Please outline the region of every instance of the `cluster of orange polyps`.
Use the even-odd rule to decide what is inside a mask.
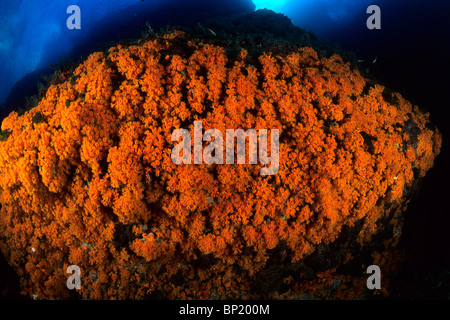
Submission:
[[[358,228],[355,243],[364,248],[371,241],[388,214],[395,212],[390,224],[398,226],[402,207],[404,190],[410,188],[415,177],[423,177],[432,166],[442,144],[439,132],[428,125],[428,116],[396,93],[386,100],[389,92],[379,85],[371,85],[365,77],[338,56],[321,57],[311,48],[300,48],[284,55],[267,52],[253,58],[244,50],[235,58],[229,58],[224,47],[188,37],[181,32],[172,32],[133,45],[112,47],[108,52],[91,54],[63,83],[51,85],[37,107],[19,116],[15,111],[2,121],[1,130],[8,133],[0,142],[0,248],[20,277],[23,294],[40,299],[71,297],[66,287],[67,265],[78,265],[82,271],[82,288],[76,292],[84,299],[139,299],[153,293],[169,298],[262,298],[257,284],[263,271],[271,267],[272,252],[282,252],[283,261],[295,274],[282,280],[292,288],[282,295],[273,287],[263,297],[295,297],[297,292],[312,290],[330,283],[330,277],[338,277],[331,269],[317,274],[317,281],[302,281],[301,270],[289,267],[315,253],[318,246],[330,244],[341,236],[343,228]],[[276,175],[260,176],[261,165],[174,164],[170,153],[176,144],[170,139],[173,131],[184,127],[192,134],[194,121],[202,121],[204,131],[213,128],[224,132],[230,128],[279,129],[279,169]]]
[[[257,136],[256,130],[252,129],[245,130],[241,129],[226,129],[226,164],[235,164],[235,154],[236,152],[237,164],[246,164],[247,157],[249,164],[258,164],[258,158],[261,165],[270,165],[270,168],[260,168],[261,175],[273,175],[277,173],[279,169],[279,129],[274,129],[271,135],[271,140],[270,157],[269,154],[267,129],[260,129]],[[185,129],[177,129],[172,133],[171,140],[180,142],[172,149],[171,156],[172,161],[176,164],[202,164],[204,162],[209,165],[220,164],[224,164],[224,144],[222,132],[217,129],[209,129],[203,134],[201,121],[194,121],[194,137],[192,138],[189,131]],[[194,161],[192,161],[192,142],[194,145]],[[248,138],[248,158],[246,155],[246,142]],[[203,150],[203,141],[210,142]]]

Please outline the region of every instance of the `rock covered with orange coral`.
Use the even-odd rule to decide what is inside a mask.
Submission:
[[[66,285],[68,264],[80,266],[82,287],[76,294],[85,299],[140,299],[152,294],[168,298],[195,298],[199,299],[285,297],[276,285],[269,290],[260,289],[260,282],[273,266],[274,254],[283,270],[279,275],[292,292],[306,290],[302,272],[305,262],[324,246],[331,245],[351,229],[358,247],[369,246],[380,229],[398,225],[407,190],[432,167],[441,145],[441,135],[428,123],[428,116],[399,95],[371,82],[337,55],[323,57],[310,47],[303,47],[283,54],[267,52],[255,57],[243,49],[238,55],[230,56],[222,45],[191,38],[178,30],[133,45],[112,47],[108,52],[91,54],[64,82],[52,85],[36,107],[20,116],[15,111],[2,121],[0,148],[0,248],[19,275],[24,293],[42,299],[71,297]],[[260,176],[260,165],[175,165],[171,159],[171,133],[178,128],[192,129],[195,120],[203,121],[203,129],[279,129],[279,172],[272,176]],[[334,272],[331,267],[318,274],[320,279]]]

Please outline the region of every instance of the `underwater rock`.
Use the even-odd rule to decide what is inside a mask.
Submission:
[[[71,293],[66,287],[67,265],[78,265],[82,271],[82,287],[75,295],[85,299],[140,299],[148,297],[212,299],[225,298],[288,298],[320,297],[356,298],[362,294],[365,280],[345,270],[357,256],[370,254],[373,262],[388,270],[394,258],[392,251],[383,255],[383,250],[395,247],[400,235],[403,211],[416,183],[433,165],[442,143],[439,131],[429,123],[427,115],[400,95],[372,82],[337,54],[321,55],[311,47],[276,45],[257,50],[237,49],[236,37],[210,33],[209,37],[197,38],[177,29],[163,34],[149,35],[134,43],[116,45],[105,52],[95,52],[71,72],[51,84],[37,106],[21,115],[13,112],[2,121],[1,130],[8,133],[0,142],[0,248],[20,277],[23,294],[40,299],[71,298]],[[171,160],[171,133],[178,128],[192,129],[195,120],[202,120],[204,129],[279,129],[280,171],[274,176],[260,176],[260,165],[175,165]]]

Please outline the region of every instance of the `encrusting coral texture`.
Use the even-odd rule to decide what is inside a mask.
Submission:
[[[284,53],[265,52],[253,57],[243,48],[238,55],[230,55],[223,46],[189,37],[182,31],[172,31],[156,37],[92,54],[62,81],[51,85],[37,106],[21,115],[13,111],[2,123],[0,147],[0,245],[3,253],[19,275],[23,294],[40,299],[67,299],[75,292],[82,299],[141,299],[152,295],[172,299],[267,298],[288,298],[315,288],[333,285],[333,280],[348,281],[331,267],[304,281],[298,266],[320,246],[333,243],[349,228],[357,228],[355,243],[362,248],[371,244],[385,218],[391,225],[400,224],[399,217],[404,207],[404,192],[431,168],[441,146],[441,135],[428,121],[428,116],[401,96],[371,82],[338,55],[322,56],[308,46]],[[203,129],[279,129],[279,172],[271,176],[260,176],[260,164],[175,165],[171,159],[171,133],[178,128],[187,128],[192,134],[195,120],[202,120]],[[292,274],[283,276],[284,290],[259,290],[258,280],[269,265],[272,252],[282,252],[284,266],[291,265]],[[71,292],[66,286],[68,265],[80,266],[82,288]]]

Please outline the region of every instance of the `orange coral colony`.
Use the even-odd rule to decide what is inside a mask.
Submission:
[[[23,294],[40,299],[64,299],[72,296],[66,285],[68,265],[80,266],[82,288],[75,293],[83,299],[142,299],[152,294],[171,299],[196,299],[286,297],[276,290],[263,295],[256,288],[275,251],[280,252],[285,265],[298,266],[320,246],[335,242],[346,228],[357,228],[355,243],[362,247],[369,245],[388,213],[396,212],[390,223],[396,223],[404,205],[404,194],[416,178],[423,177],[440,151],[441,137],[438,131],[428,124],[428,116],[401,96],[371,82],[337,55],[322,57],[310,47],[304,47],[285,54],[266,52],[256,57],[243,50],[232,57],[222,46],[187,37],[183,32],[175,31],[154,38],[92,54],[63,81],[51,85],[37,106],[21,115],[13,111],[2,123],[0,147],[0,245],[3,253],[19,275]],[[279,129],[280,171],[274,176],[261,176],[259,165],[175,165],[171,159],[171,133],[178,128],[192,129],[195,120],[203,121],[203,129]],[[306,290],[301,274],[282,278],[292,293]],[[334,270],[318,272],[315,286]]]

